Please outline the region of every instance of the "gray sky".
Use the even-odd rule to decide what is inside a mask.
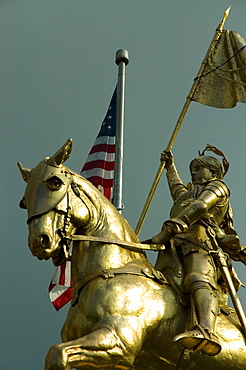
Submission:
[[[51,345],[60,341],[59,333],[67,312],[67,306],[57,313],[49,302],[47,288],[54,271],[51,261],[41,262],[32,257],[27,245],[26,213],[17,207],[26,187],[15,164],[18,160],[25,166],[31,168],[46,156],[52,155],[70,136],[74,139],[74,150],[66,166],[79,172],[99,130],[117,80],[117,67],[114,61],[116,51],[121,48],[128,49],[131,63],[127,66],[126,83],[124,185],[124,215],[134,229],[159,164],[159,154],[166,146],[183,105],[215,30],[228,6],[233,5],[225,28],[237,31],[246,39],[245,15],[246,11],[246,2],[241,0],[228,1],[220,0],[170,0],[103,0],[0,0],[0,82],[0,112],[3,186],[1,190],[2,218],[1,227],[2,251],[1,266],[2,296],[0,309],[1,315],[1,370],[43,370],[44,357]],[[242,244],[246,245],[245,218],[245,127],[245,104],[240,104],[231,110],[221,110],[192,103],[173,149],[178,169],[184,181],[189,182],[188,164],[207,143],[212,144],[224,151],[231,165],[225,180],[231,191],[231,202],[233,207],[235,226],[241,238]],[[171,202],[165,179],[163,176],[141,234],[141,239],[149,238],[160,230],[163,221],[168,218]],[[245,275],[246,267],[238,263],[234,263],[240,277],[246,283]],[[241,288],[240,297],[246,311],[246,292]]]

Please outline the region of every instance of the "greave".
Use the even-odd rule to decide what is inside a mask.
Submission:
[[[218,314],[219,309],[218,305],[218,301],[215,295],[215,292],[211,289],[197,289],[193,294],[193,298],[196,310],[197,317],[198,323],[203,329],[207,330],[212,333],[214,333],[215,329],[216,318]]]
[[[218,312],[218,303],[216,298],[215,293],[210,287],[203,284],[204,288],[197,289],[196,283],[191,289],[197,316],[198,324],[192,330],[185,332],[181,333],[174,337],[174,341],[182,344],[184,348],[195,351],[200,351],[207,355],[212,356],[217,355],[221,350],[221,346],[219,342],[218,338],[215,334],[215,327],[216,319]]]

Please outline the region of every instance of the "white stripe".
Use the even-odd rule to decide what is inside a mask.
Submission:
[[[69,287],[66,287],[62,285],[57,285],[49,292],[49,296],[52,303],[53,302],[60,297],[63,293],[69,289]]]
[[[104,196],[104,187],[100,185],[99,184],[98,189]]]
[[[115,136],[101,136],[97,138],[96,139],[92,147],[96,145],[103,144],[107,144],[114,145],[115,143]]]
[[[88,156],[85,163],[87,163],[93,161],[100,160],[104,160],[108,162],[114,162],[115,160],[115,153],[100,152],[96,152],[89,155]]]
[[[71,274],[71,263],[70,261],[66,261],[65,272],[65,286],[70,287],[71,285],[71,280],[70,282]],[[59,285],[61,273],[61,267],[59,266],[57,266],[54,273],[53,277],[51,281],[51,284],[57,284]],[[72,255],[73,245],[72,243],[71,246],[69,250],[69,254],[70,256]]]
[[[71,261],[66,261],[65,274],[65,283],[64,285],[68,287],[72,286],[71,285]]]
[[[51,283],[54,284],[59,284],[60,277],[61,271],[61,270],[60,266],[57,266],[54,273]]]
[[[82,173],[80,174],[87,179],[94,176],[100,177],[106,179],[113,179],[114,177],[114,170],[109,171],[99,168],[95,168],[90,170],[80,172]]]

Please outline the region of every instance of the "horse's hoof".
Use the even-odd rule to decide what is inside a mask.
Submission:
[[[195,352],[201,351],[203,353],[207,355],[212,356],[217,355],[221,350],[221,346],[218,339],[216,335],[205,330],[201,331],[198,326],[196,328],[190,331],[182,333],[174,337],[174,341],[179,343],[185,348],[189,350],[193,350]]]

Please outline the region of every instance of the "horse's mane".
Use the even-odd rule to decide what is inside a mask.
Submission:
[[[79,174],[66,168],[73,177],[73,182],[78,188],[80,193],[80,197],[88,209],[90,213],[91,222],[88,231],[90,234],[102,227],[102,225],[106,225],[110,227],[109,220],[109,215],[114,217],[114,220],[117,220],[120,227],[121,227],[122,235],[128,239],[130,235],[131,240],[139,241],[137,237],[127,221],[118,211],[112,203],[93,185],[90,181]],[[120,235],[117,236],[120,238]]]

